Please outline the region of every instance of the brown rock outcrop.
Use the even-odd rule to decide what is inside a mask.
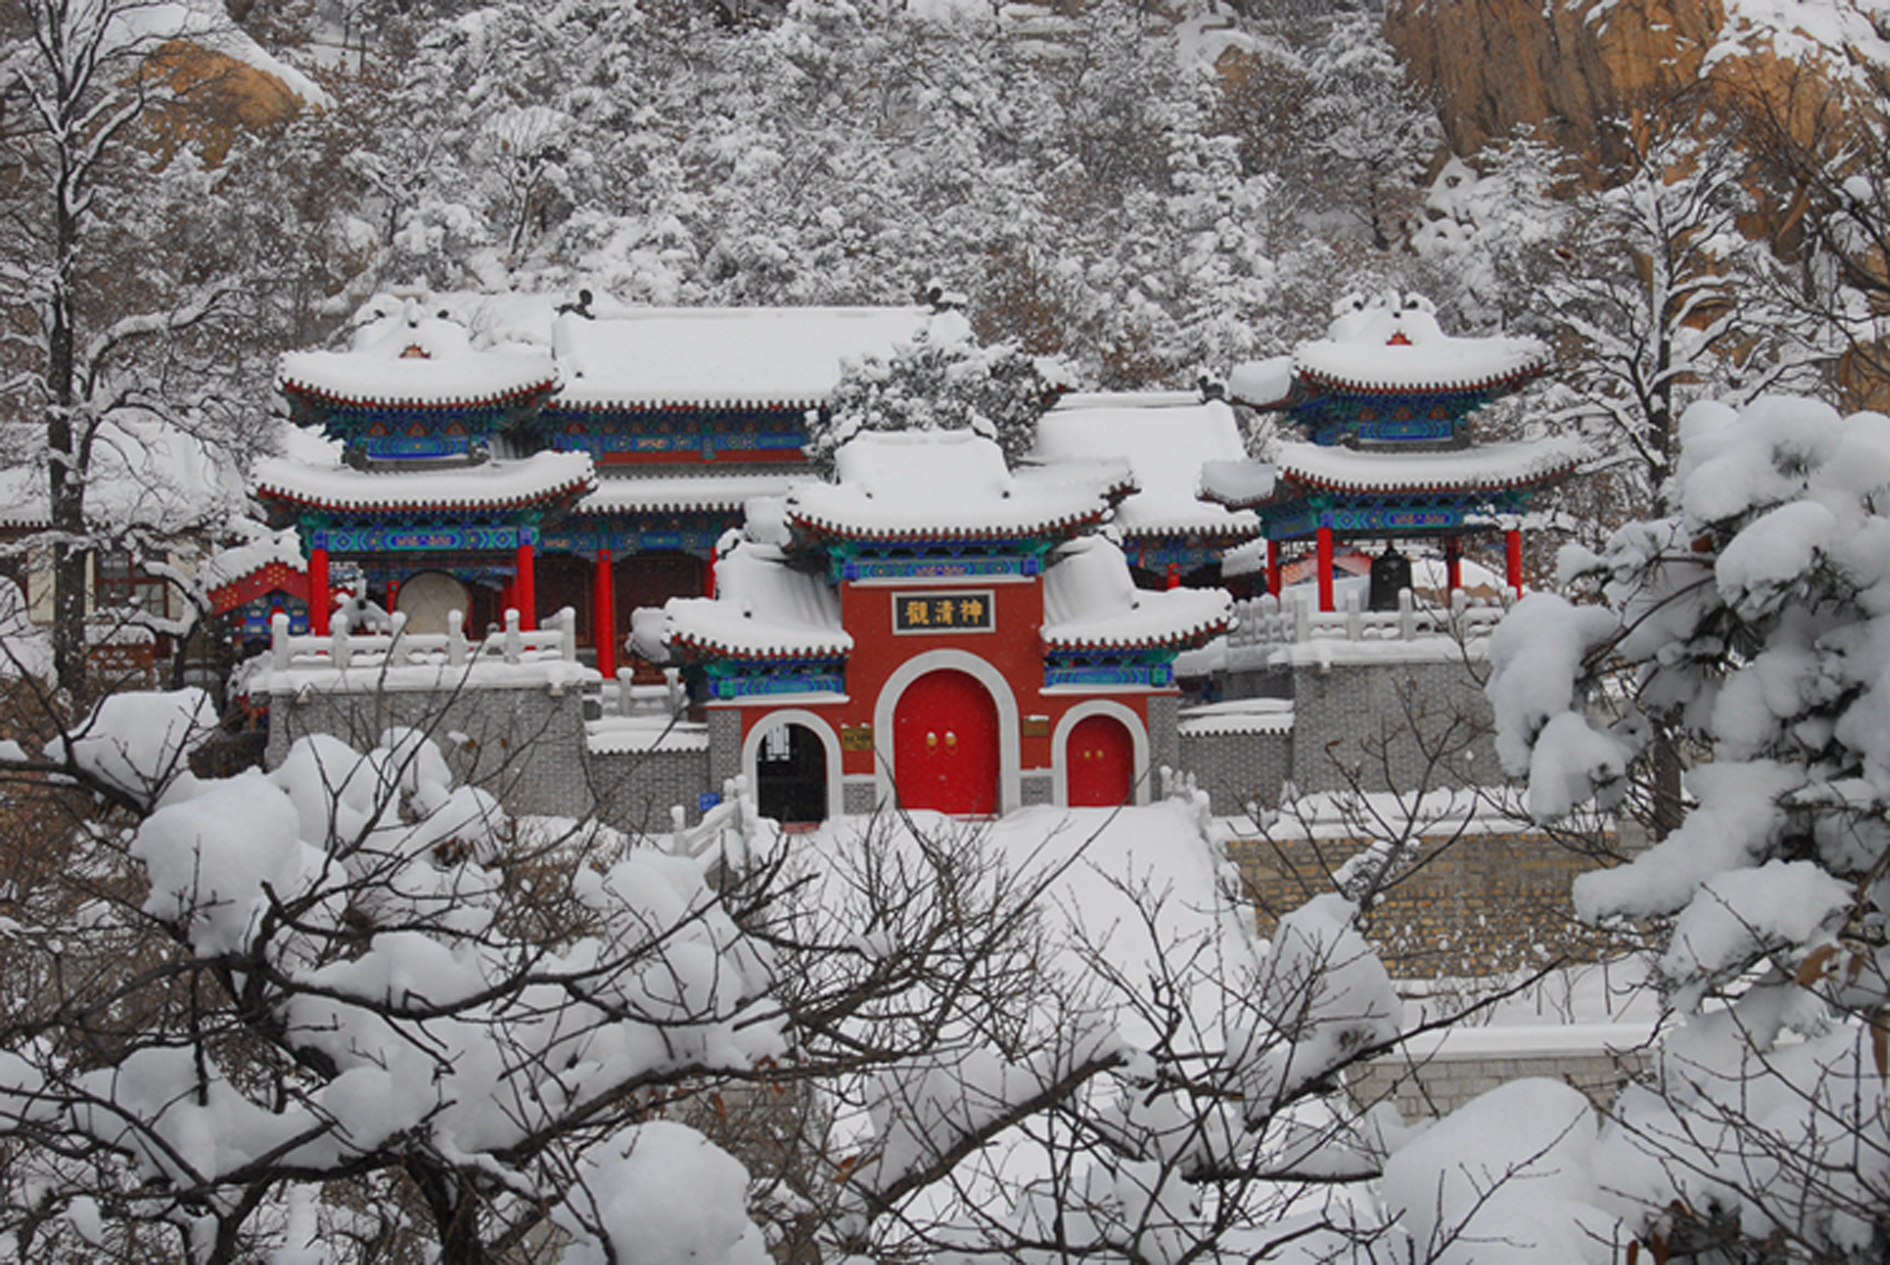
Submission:
[[[146,61],[142,73],[153,82],[164,84],[173,94],[165,104],[153,110],[152,121],[166,153],[187,145],[195,149],[208,166],[220,165],[238,133],[260,131],[288,119],[306,106],[302,99],[280,79],[255,65],[183,39],[172,39],[156,49]]]
[[[1699,82],[1701,64],[1725,20],[1720,0],[1621,0],[1571,5],[1541,0],[1392,0],[1387,13],[1386,34],[1417,80],[1434,93],[1452,150],[1472,154],[1488,140],[1508,136],[1522,125],[1546,125],[1551,138],[1574,152],[1596,154],[1605,121],[1635,110],[1637,103],[1678,94]]]

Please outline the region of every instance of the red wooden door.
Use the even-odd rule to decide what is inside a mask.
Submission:
[[[894,721],[895,770],[899,800],[909,809],[929,809],[956,814],[994,814],[999,808],[999,728],[996,704],[988,690],[968,673],[942,669],[919,677],[903,691],[896,706]]]
[[[1134,752],[1132,735],[1121,721],[1106,715],[1096,714],[1083,718],[1072,727],[1066,741],[1067,794],[1069,806],[1115,807],[1130,802],[1134,779]]]

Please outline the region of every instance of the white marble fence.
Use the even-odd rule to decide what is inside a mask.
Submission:
[[[1229,649],[1258,649],[1311,643],[1322,640],[1367,643],[1415,642],[1423,638],[1443,637],[1462,643],[1487,638],[1506,612],[1507,604],[1455,592],[1448,608],[1417,601],[1410,589],[1402,589],[1397,611],[1372,612],[1362,609],[1361,594],[1355,590],[1346,594],[1343,611],[1318,612],[1310,594],[1291,594],[1285,604],[1271,594],[1236,603],[1237,626],[1229,635]]]
[[[290,633],[288,615],[278,612],[272,620],[271,667],[279,673],[325,669],[366,672],[417,667],[475,669],[486,664],[512,666],[576,662],[576,613],[568,606],[546,620],[541,629],[522,630],[518,611],[506,610],[504,626],[479,641],[466,636],[461,612],[450,611],[446,633],[409,633],[406,614],[395,611],[381,628],[354,631],[339,619],[328,636]]]

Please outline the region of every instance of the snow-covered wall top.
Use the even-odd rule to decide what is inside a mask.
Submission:
[[[1068,471],[1044,469],[1011,473],[997,444],[968,431],[867,432],[847,442],[836,453],[838,484],[803,484],[787,495],[788,520],[819,534],[882,539],[909,537],[995,538],[1061,534],[1102,518],[1115,498],[1135,486],[1124,465],[1099,462]]]
[[[1421,297],[1392,294],[1381,296],[1351,296],[1342,302],[1325,340],[1307,343],[1294,351],[1295,375],[1327,385],[1371,391],[1423,390],[1442,391],[1479,387],[1514,381],[1541,372],[1548,364],[1549,350],[1540,340],[1524,337],[1457,338],[1444,334],[1436,320],[1433,306]]]
[[[723,406],[760,405],[819,406],[839,383],[844,361],[868,356],[889,357],[897,345],[911,343],[934,315],[926,308],[808,308],[624,309],[613,315],[590,318],[570,312],[555,318],[552,347],[566,378],[557,402],[570,406],[596,408],[672,405]]]
[[[1201,640],[1221,632],[1233,621],[1232,597],[1223,589],[1176,589],[1158,592],[1135,588],[1126,558],[1119,547],[1100,536],[1086,536],[1062,546],[1044,578],[1045,622],[1041,633],[1046,644],[1055,649],[1100,649],[1171,645]]]
[[[336,461],[323,465],[286,457],[260,462],[252,479],[258,496],[293,503],[354,511],[443,509],[506,509],[579,494],[594,489],[597,480],[588,453],[542,452],[518,461],[494,461],[466,468],[400,471],[394,474],[360,471]]]
[[[1247,454],[1231,406],[1221,401],[1203,401],[1191,394],[1164,393],[1067,396],[1039,420],[1034,458],[1051,467],[1108,458],[1126,459],[1139,489],[1117,506],[1115,522],[1126,536],[1201,534],[1241,539],[1261,530],[1257,516],[1199,500],[1202,468],[1209,461],[1243,461]]]
[[[284,354],[278,370],[278,389],[331,401],[380,406],[443,406],[494,403],[555,387],[560,380],[557,366],[543,354],[526,349],[473,352],[467,329],[460,323],[428,313],[417,300],[410,300],[360,326],[348,352],[304,351]]]
[[[672,648],[754,658],[839,657],[850,653],[854,640],[842,627],[839,595],[822,577],[791,568],[782,548],[743,540],[717,562],[715,598],[671,599],[667,604],[663,641]]]

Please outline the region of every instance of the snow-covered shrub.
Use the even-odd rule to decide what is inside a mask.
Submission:
[[[1768,1241],[1792,1259],[1878,1259],[1890,1230],[1890,1044],[1885,1037],[1890,971],[1884,931],[1890,908],[1890,446],[1890,418],[1871,412],[1845,417],[1818,401],[1771,396],[1740,411],[1698,404],[1682,420],[1673,518],[1623,527],[1602,553],[1570,559],[1600,581],[1606,607],[1575,608],[1550,597],[1524,601],[1494,643],[1492,690],[1508,768],[1529,771],[1531,808],[1548,820],[1608,789],[1644,751],[1645,723],[1598,731],[1576,707],[1605,671],[1630,667],[1638,706],[1681,727],[1711,755],[1685,779],[1691,803],[1678,829],[1620,867],[1583,876],[1573,888],[1577,912],[1588,921],[1651,920],[1663,937],[1656,967],[1678,1021],[1661,1048],[1656,1077],[1624,1095],[1600,1141],[1613,1183],[1651,1233]]]
[[[1062,383],[1057,368],[1007,342],[988,347],[977,344],[959,316],[948,313],[937,316],[913,343],[899,346],[888,360],[870,356],[848,364],[830,400],[826,420],[812,423],[806,452],[818,468],[831,472],[834,451],[861,431],[972,430],[998,443],[1011,463],[1019,461],[1034,445],[1036,421],[1054,401]]]

